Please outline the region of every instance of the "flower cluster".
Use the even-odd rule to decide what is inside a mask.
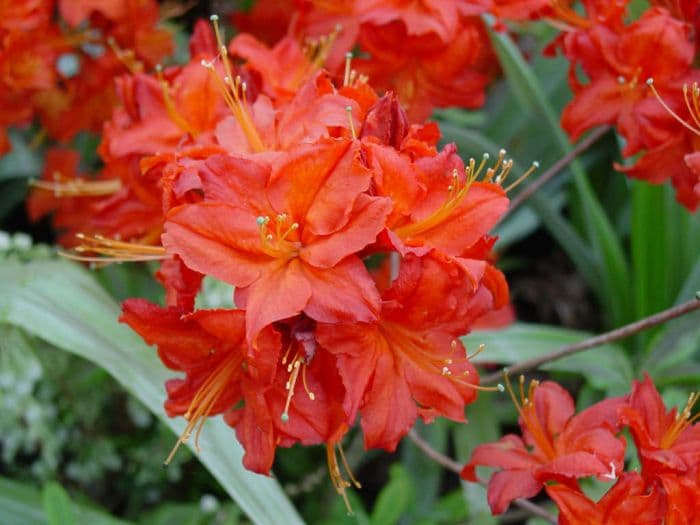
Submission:
[[[576,414],[572,398],[560,385],[549,381],[539,384],[534,380],[526,392],[521,378],[520,401],[516,401],[523,436],[508,434],[495,443],[477,446],[462,473],[463,478],[476,482],[476,466],[487,466],[501,469],[491,477],[488,487],[488,501],[494,515],[502,513],[513,499],[534,497],[543,487],[560,510],[559,524],[611,525],[620,523],[669,524],[696,524],[700,501],[700,480],[697,460],[700,453],[700,428],[691,412],[699,396],[693,393],[682,410],[667,410],[651,379],[647,375],[643,381],[634,381],[631,392],[625,397],[606,399]],[[599,501],[592,501],[581,489],[577,480],[591,476],[615,483]],[[634,442],[641,471],[624,471],[626,440],[620,433],[626,428]]]
[[[190,44],[191,59],[186,65],[124,75],[116,82],[120,105],[106,124],[99,152],[105,166],[95,179],[77,173],[77,159],[64,151],[50,155],[43,181],[30,203],[40,213],[53,208],[66,237],[77,237],[78,245],[67,255],[86,261],[162,260],[157,277],[167,290],[165,308],[137,298],[125,301],[121,319],[157,348],[164,365],[185,375],[167,383],[166,411],[189,422],[177,445],[200,432],[207,417],[222,413],[245,448],[244,465],[252,471],[269,473],[277,446],[326,443],[332,481],[341,494],[350,483],[341,475],[336,454],[342,437],[359,417],[367,447],[393,450],[419,417],[428,421],[439,415],[464,422],[464,407],[476,399],[479,377],[459,338],[479,322],[509,321],[508,288],[490,253],[495,239],[487,234],[509,206],[504,184],[513,164],[502,150],[496,159],[470,159],[466,167],[451,144],[438,150],[439,130],[435,124],[412,123],[392,91],[380,97],[348,58],[343,77],[337,81],[321,69],[337,34],[304,46],[288,37],[270,48],[245,32],[225,43],[216,15],[212,25],[198,23]],[[205,275],[235,286],[234,309],[196,309],[195,298]],[[52,169],[67,176],[60,182],[50,182]]]
[[[295,37],[321,38],[336,31],[338,35],[326,64],[332,72],[342,68],[344,55],[359,47],[362,56],[355,61],[357,72],[369,76],[376,89],[395,91],[412,120],[421,120],[430,116],[433,108],[455,106],[470,108],[480,107],[485,102],[485,88],[495,73],[493,54],[485,27],[479,15],[486,12],[490,2],[482,0],[473,1],[407,2],[403,1],[347,0],[332,2],[298,0],[294,2],[258,2],[251,12],[234,16],[235,25],[256,33],[269,34],[272,38],[288,34]]]
[[[0,6],[0,120],[0,154],[7,152],[11,147],[7,134],[7,126],[26,125],[38,117],[45,132],[53,139],[63,142],[70,140],[80,131],[100,131],[104,121],[110,118],[116,100],[112,83],[115,77],[127,71],[150,67],[172,52],[173,44],[171,33],[156,26],[162,17],[156,0],[103,1],[28,0],[20,2],[3,2]]]
[[[696,152],[700,147],[700,108],[698,104],[700,71],[697,67],[696,38],[700,15],[696,2],[658,0],[635,21],[626,23],[628,0],[609,2],[583,0],[583,15],[565,1],[533,0],[525,2],[505,0],[495,0],[496,12],[503,17],[519,20],[544,18],[562,31],[549,49],[553,54],[558,48],[570,62],[569,83],[575,96],[562,112],[562,125],[573,140],[596,125],[613,125],[624,140],[623,156],[634,161],[616,168],[630,176],[658,184],[670,179],[676,189],[678,201],[691,211],[700,205],[700,163]],[[581,72],[587,77],[586,82],[580,79]]]

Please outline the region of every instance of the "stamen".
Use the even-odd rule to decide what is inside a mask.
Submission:
[[[164,103],[166,110],[172,121],[176,125],[185,132],[189,134],[193,137],[197,137],[198,133],[182,115],[178,111],[170,94],[170,86],[166,79],[164,78],[162,65],[158,64],[155,69],[156,73],[156,77],[160,85]]]
[[[700,393],[691,393],[685,406],[681,411],[676,414],[675,420],[661,439],[660,448],[665,449],[670,448],[685,430],[700,418],[700,413],[696,414],[695,416],[691,417],[693,407],[700,398]]]
[[[337,24],[332,32],[327,35],[323,35],[315,39],[307,39],[304,47],[304,51],[310,63],[311,72],[321,69],[330,53],[331,49],[342,29],[341,25]]]
[[[507,193],[511,191],[519,185],[540,167],[539,161],[533,161],[533,162],[529,169],[524,172],[521,176],[503,190]]]
[[[338,446],[344,467],[351,481],[347,481],[341,474],[336,455],[335,448],[335,444],[331,443],[326,443],[327,460],[330,477],[336,491],[343,498],[348,514],[352,516],[353,512],[345,490],[353,485],[358,489],[362,487],[353,476],[339,443]]]
[[[130,49],[125,50],[121,48],[113,37],[107,38],[107,43],[112,50],[119,61],[128,69],[131,74],[141,73],[144,69],[144,64],[136,58],[134,50]]]
[[[91,180],[83,178],[78,178],[61,181],[61,174],[55,171],[54,176],[55,181],[51,182],[43,180],[33,180],[28,183],[33,187],[53,192],[56,197],[104,196],[113,194],[120,190],[122,186],[120,179],[98,180]]]
[[[288,413],[291,401],[294,394],[294,389],[299,373],[300,369],[304,364],[304,359],[297,354],[286,370],[291,373],[290,377],[286,383],[285,387],[288,392],[284,409],[281,415],[281,420],[285,423],[289,421],[289,413]]]
[[[230,382],[233,375],[239,372],[242,364],[242,354],[236,353],[230,358],[224,359],[215,369],[198,390],[191,402],[184,416],[188,423],[168,456],[164,462],[164,466],[168,466],[180,446],[188,441],[195,429],[195,449],[199,453],[199,438],[205,422],[215,405]]]
[[[59,251],[58,254],[69,259],[86,262],[108,263],[127,262],[135,262],[155,260],[162,260],[170,258],[163,247],[136,243],[123,242],[98,235],[91,236],[79,233],[75,236],[83,242],[72,250],[77,253]],[[84,256],[80,253],[94,253],[101,256]]]
[[[472,354],[471,355],[467,353],[467,357],[466,355],[467,360],[471,360],[482,352],[485,348],[485,344],[481,343],[478,347],[476,351]]]
[[[256,152],[261,152],[266,149],[259,135],[253,120],[249,112],[247,98],[246,99],[247,86],[238,75],[234,77],[228,57],[228,50],[224,43],[223,35],[218,23],[218,15],[211,15],[210,19],[213,25],[219,51],[218,57],[223,66],[224,72],[223,82],[212,61],[201,60],[201,65],[209,71],[222,95],[227,106],[240,125],[252,149]]]
[[[353,140],[357,140],[357,134],[355,129],[354,124],[352,113],[353,109],[352,106],[346,106],[345,110],[346,110],[348,117],[349,125],[351,133],[352,138]]]
[[[700,120],[697,115],[700,115],[700,106],[698,103],[698,98],[700,90],[698,87],[697,83],[693,83],[691,88],[692,94],[692,103],[689,99],[688,94],[688,85],[686,84],[683,85],[683,93],[685,102],[689,112],[695,123],[700,130]]]
[[[525,379],[522,374],[519,378],[519,382],[520,404],[517,400],[509,379],[507,368],[503,370],[504,380],[507,390],[521,419],[521,424],[529,430],[538,448],[549,458],[554,458],[556,455],[552,442],[542,427],[534,406],[534,396],[536,389],[539,385],[538,380],[532,380],[529,385],[528,396],[525,395]]]
[[[646,82],[653,94],[668,113],[677,121],[682,125],[695,134],[700,136],[700,129],[695,128],[689,124],[675,112],[671,109],[659,94],[655,87],[653,78],[649,78]],[[691,114],[693,113],[691,110]]]
[[[352,52],[347,52],[345,56],[345,65],[344,76],[343,87],[347,87],[351,85],[350,83],[351,77],[350,79],[352,69],[351,68],[351,64],[353,56]]]

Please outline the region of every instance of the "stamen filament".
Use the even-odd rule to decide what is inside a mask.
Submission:
[[[63,181],[57,180],[53,182],[42,180],[32,180],[29,184],[34,187],[40,189],[54,192],[56,197],[104,196],[113,194],[120,190],[122,186],[120,179],[98,180],[92,180],[81,178]],[[56,173],[54,177],[60,180],[60,174]]]
[[[347,52],[345,56],[345,66],[344,75],[343,86],[346,87],[350,86],[351,64],[353,56],[352,52]]]
[[[659,102],[670,115],[677,121],[686,128],[695,134],[700,136],[700,131],[689,124],[675,112],[671,109],[659,94],[654,85],[653,78],[649,78],[646,82],[652,92]]]
[[[352,113],[353,109],[352,106],[346,106],[345,110],[346,110],[348,117],[349,125],[351,133],[352,138],[353,140],[357,140],[357,134],[354,126],[354,122]]]
[[[507,193],[511,191],[519,185],[532,174],[535,170],[539,168],[540,165],[538,161],[534,161],[528,170],[525,171],[521,176],[503,190]]]
[[[243,357],[241,353],[237,353],[224,359],[198,389],[189,406],[184,416],[188,423],[165,461],[163,466],[168,466],[179,447],[189,439],[196,427],[195,440],[195,448],[199,453],[199,438],[206,419],[230,382],[231,377],[240,370]]]
[[[193,137],[197,137],[198,133],[182,115],[177,110],[170,94],[170,87],[162,72],[162,66],[158,65],[156,67],[156,76],[160,85],[164,104],[167,112],[174,124]]]
[[[58,254],[69,259],[84,262],[110,263],[123,262],[136,262],[167,259],[171,257],[162,246],[155,246],[137,243],[130,243],[107,238],[100,235],[91,236],[79,233],[75,236],[84,242],[73,249],[77,253],[59,251]],[[79,255],[83,253],[94,253],[103,257]]]

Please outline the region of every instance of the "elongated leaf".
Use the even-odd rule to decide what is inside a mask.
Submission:
[[[576,160],[571,164],[575,191],[584,212],[586,232],[594,257],[593,261],[595,269],[583,267],[591,258],[580,260],[572,258],[609,313],[609,323],[614,326],[620,325],[629,320],[632,315],[630,304],[629,270],[621,244],[592,189],[580,164]],[[571,150],[571,146],[557,119],[557,114],[539,81],[523,58],[522,54],[508,34],[491,30],[490,35],[511,90],[521,103],[523,110],[531,113],[532,117],[542,119],[545,125],[542,130],[542,140],[547,142],[551,148],[556,148],[562,156]],[[558,236],[557,240],[566,251],[567,240]]]
[[[412,505],[415,491],[411,477],[408,471],[401,465],[397,463],[391,466],[389,482],[380,492],[370,518],[370,525],[389,525],[396,524],[407,509]]]
[[[562,346],[574,343],[588,338],[592,334],[556,327],[522,323],[517,323],[505,329],[497,331],[476,331],[462,339],[469,349],[476,349],[479,344],[485,344],[485,350],[474,358],[476,362],[502,364],[506,365],[541,356]],[[581,374],[592,386],[613,393],[622,393],[628,391],[633,374],[632,367],[622,348],[616,345],[608,344],[547,363],[541,369]]]
[[[47,520],[49,525],[75,525],[76,521],[73,509],[73,505],[66,491],[57,482],[50,482],[44,488],[42,496],[43,506]]]
[[[83,267],[64,261],[40,261],[24,264],[6,260],[0,268],[0,280],[4,288],[0,300],[0,321],[16,325],[58,347],[81,356],[104,368],[131,393],[162,419],[179,435],[185,427],[182,419],[166,419],[162,407],[164,396],[163,381],[171,375],[159,362],[153,349],[147,347],[142,340],[125,326],[118,323],[119,307],[97,284]],[[200,460],[255,523],[275,525],[303,523],[275,480],[246,471],[241,464],[242,450],[230,428],[218,419],[207,422],[200,441],[202,451],[198,455]],[[155,459],[153,468],[161,468]]]

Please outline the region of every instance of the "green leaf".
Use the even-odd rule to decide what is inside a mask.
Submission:
[[[408,440],[404,440],[401,449],[401,464],[412,474],[415,493],[414,512],[409,516],[405,516],[402,521],[402,525],[414,523],[416,519],[430,515],[436,504],[444,471],[442,467],[428,457]],[[446,453],[449,433],[449,422],[444,419],[436,419],[432,424],[427,425],[419,421],[414,428],[433,448],[439,452]]]
[[[130,523],[112,517],[101,511],[71,503],[60,486],[54,483],[47,486],[43,494],[30,485],[0,477],[0,524],[5,525],[52,525],[56,523],[67,525],[71,523],[95,525],[130,525]],[[47,512],[54,512],[53,507],[62,505],[66,502],[72,506],[71,512],[73,516],[67,515],[72,521],[51,521]],[[49,501],[48,506],[52,508],[45,512],[48,497]]]
[[[618,326],[629,320],[630,316],[629,270],[622,246],[591,187],[586,175],[578,161],[574,161],[570,168],[574,175],[573,179],[575,193],[584,212],[586,233],[593,255],[593,268],[588,267],[592,258],[579,259],[575,255],[572,259],[595,292],[599,300],[607,308],[609,325]],[[539,81],[508,34],[490,30],[490,35],[512,93],[520,102],[521,108],[533,118],[541,121],[545,125],[538,128],[544,133],[540,139],[563,156],[571,150],[571,146],[558,121],[557,114]],[[570,241],[562,235],[554,235],[571,258],[573,254],[567,245]]]
[[[397,523],[401,517],[408,509],[412,505],[415,494],[415,489],[409,472],[401,464],[395,463],[390,468],[390,478],[388,484],[384,486],[379,494],[371,514],[370,521],[370,525],[391,525]]]
[[[479,344],[485,344],[485,350],[473,358],[476,363],[497,363],[507,365],[538,357],[566,345],[581,341],[592,335],[584,332],[537,324],[516,323],[504,329],[496,331],[475,331],[462,339],[469,349],[476,349]],[[541,369],[579,374],[596,389],[602,389],[612,394],[627,392],[633,376],[633,371],[630,362],[622,348],[613,344],[607,344],[544,364]]]
[[[42,496],[43,506],[49,525],[73,525],[76,523],[71,501],[65,490],[57,482],[49,482],[44,488]]]
[[[483,393],[468,409],[469,424],[454,427],[454,440],[457,459],[462,463],[466,464],[469,460],[474,449],[477,445],[497,440],[500,434],[499,427],[499,421],[493,409],[493,404],[495,395],[491,393]],[[462,482],[463,493],[469,509],[469,524],[478,525],[495,525],[499,520],[492,515],[487,503],[486,488],[480,484],[468,482]],[[479,468],[479,475],[484,476],[484,469]]]
[[[179,435],[184,429],[184,420],[166,418],[162,408],[164,396],[163,381],[172,376],[159,361],[154,350],[146,346],[136,334],[117,322],[120,311],[119,307],[82,267],[67,261],[41,261],[24,264],[7,260],[0,267],[0,282],[4,283],[3,293],[0,297],[0,321],[16,325],[57,347],[81,356],[102,367]],[[277,525],[303,523],[275,479],[248,472],[241,464],[243,450],[236,440],[234,432],[219,419],[207,421],[200,440],[201,449],[198,458],[255,523]],[[162,468],[155,458],[153,468]]]

